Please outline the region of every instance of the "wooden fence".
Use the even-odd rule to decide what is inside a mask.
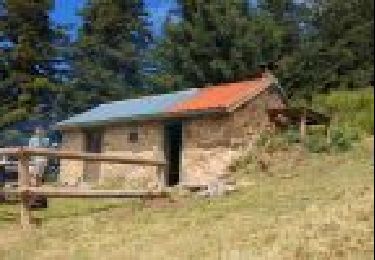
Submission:
[[[95,153],[85,153],[70,151],[55,150],[39,148],[28,148],[21,147],[17,148],[0,148],[0,155],[15,156],[18,160],[18,187],[16,190],[0,191],[0,195],[18,194],[21,199],[21,224],[23,228],[28,227],[31,222],[31,218],[30,197],[39,195],[47,197],[62,198],[146,198],[163,197],[167,195],[162,189],[163,185],[163,177],[165,162],[156,160],[140,159],[131,158],[118,155],[114,155]],[[151,191],[149,190],[87,190],[79,189],[75,190],[64,188],[38,187],[30,187],[30,180],[29,165],[31,156],[55,157],[55,158],[72,160],[95,161],[123,164],[131,164],[149,166],[156,166],[158,170],[159,189]]]

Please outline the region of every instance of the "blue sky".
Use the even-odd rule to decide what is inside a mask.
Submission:
[[[50,14],[53,21],[58,24],[63,24],[68,25],[70,29],[69,32],[73,39],[75,39],[77,35],[77,31],[81,24],[81,20],[77,13],[80,9],[84,6],[85,0],[55,0],[55,10]],[[167,13],[169,9],[176,6],[175,0],[144,0],[148,12],[153,26],[152,30],[156,35],[160,35],[162,29],[162,25],[166,17]]]

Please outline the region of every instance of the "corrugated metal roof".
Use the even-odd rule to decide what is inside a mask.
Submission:
[[[241,101],[245,99],[249,99],[254,96],[258,94],[269,86],[270,82],[268,78],[260,78],[252,81],[248,81],[233,83],[225,84],[206,88],[202,89],[194,96],[188,99],[177,104],[174,107],[170,108],[169,112],[177,113],[199,111],[203,110],[218,109],[227,109]]]
[[[272,81],[271,77],[266,76],[250,81],[231,83],[215,86],[199,89],[191,89],[168,94],[153,96],[148,96],[138,99],[132,99],[105,104],[81,114],[74,116],[67,120],[58,123],[57,127],[84,126],[102,124],[108,122],[149,119],[155,117],[162,117],[160,116],[171,117],[185,115],[193,115],[197,113],[203,113],[215,111],[230,111],[229,109],[259,94],[270,85]]]
[[[132,99],[105,104],[99,106],[81,114],[76,115],[68,119],[57,124],[57,126],[82,126],[94,124],[100,124],[106,122],[121,121],[123,120],[140,118],[156,116],[164,113],[169,107],[173,106],[177,103],[189,98],[197,93],[198,89],[191,89],[168,94],[152,96],[148,96],[138,99]]]

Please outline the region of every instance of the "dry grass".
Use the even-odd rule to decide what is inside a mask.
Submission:
[[[316,154],[304,154],[289,152],[275,155],[268,174],[257,171],[251,165],[238,175],[241,186],[239,192],[227,197],[211,199],[184,198],[178,207],[147,207],[138,201],[122,202],[118,200],[95,201],[83,200],[52,200],[50,209],[37,213],[43,223],[29,231],[21,231],[17,224],[17,206],[0,206],[0,259],[211,259],[373,259],[373,208],[373,155],[372,138],[349,153],[332,155]]]

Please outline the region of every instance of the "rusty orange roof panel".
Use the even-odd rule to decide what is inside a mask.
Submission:
[[[229,83],[220,85],[203,88],[199,90],[196,94],[185,100],[176,104],[172,107],[170,107],[168,112],[175,113],[194,111],[208,110],[213,109],[228,109],[234,105],[245,100],[248,100],[254,97],[267,88],[270,84],[270,79],[263,77],[250,81],[246,81],[233,83]]]

